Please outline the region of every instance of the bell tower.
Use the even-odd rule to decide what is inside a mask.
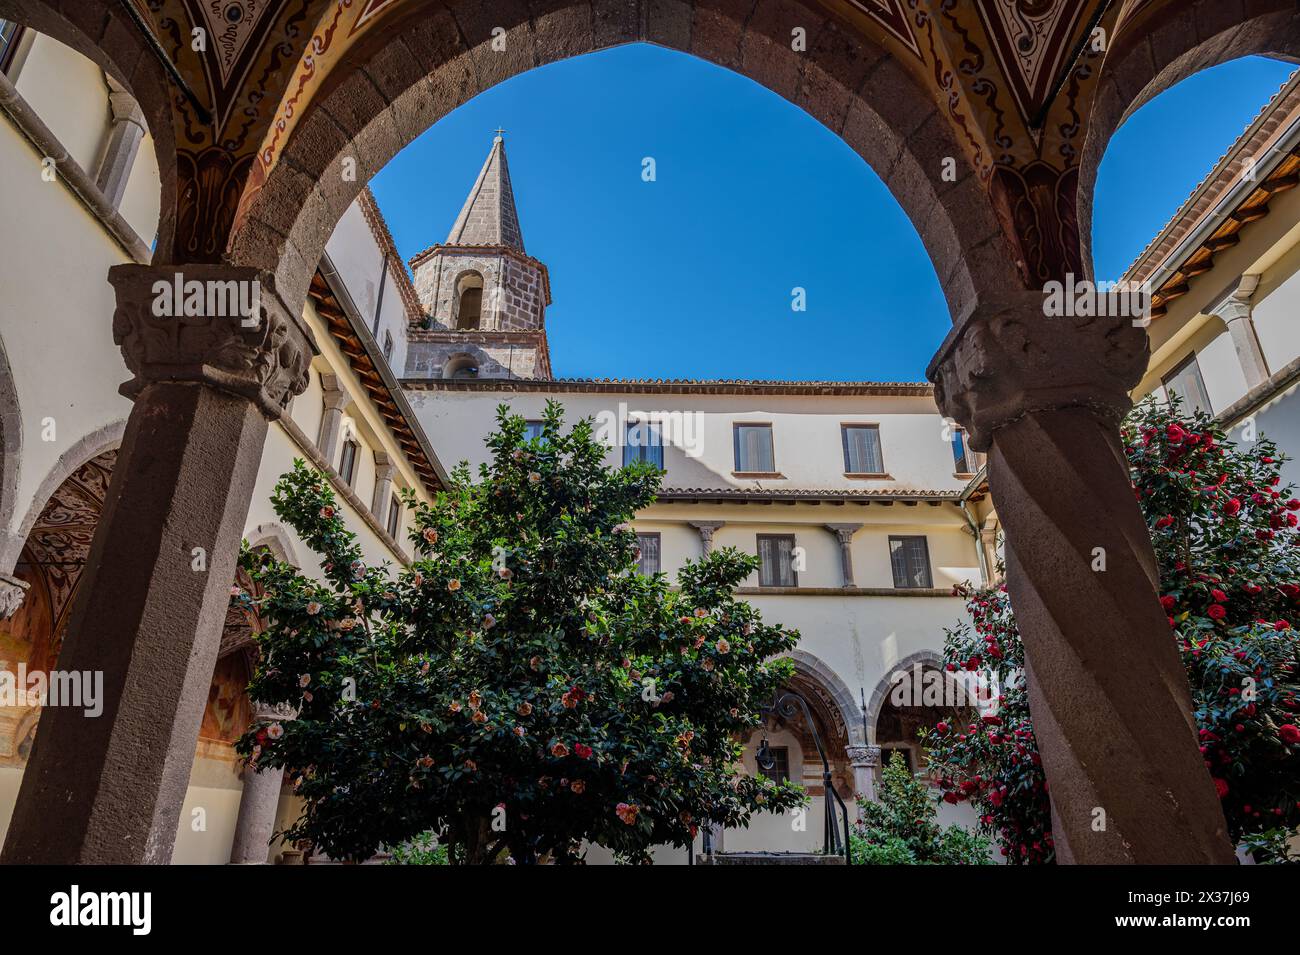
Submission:
[[[551,378],[551,371],[545,327],[545,311],[551,300],[547,267],[526,253],[508,168],[502,132],[498,129],[489,153],[444,243],[433,246],[410,259],[416,291],[426,315],[424,327],[410,330],[405,378]]]

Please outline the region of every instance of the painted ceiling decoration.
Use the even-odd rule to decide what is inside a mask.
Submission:
[[[888,35],[896,39],[908,50],[920,59],[922,55],[905,6],[902,0],[847,0],[852,5],[885,30]]]
[[[67,614],[91,546],[92,539],[102,511],[117,454],[117,450],[109,450],[83,464],[54,491],[28,535],[22,559],[42,576],[50,599],[54,635],[61,637]]]
[[[1032,121],[1051,94],[1085,9],[1081,4],[1064,5],[1047,0],[994,0],[990,3],[974,3],[990,38],[993,51],[1018,107],[1022,119]]]

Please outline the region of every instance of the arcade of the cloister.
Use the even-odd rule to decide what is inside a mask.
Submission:
[[[2,861],[169,862],[197,745],[242,731],[249,718],[236,692],[246,661],[227,609],[239,543],[268,429],[304,388],[317,343],[302,313],[328,237],[374,173],[439,118],[485,89],[537,65],[639,40],[683,51],[750,77],[804,109],[853,147],[884,180],[920,234],[946,296],[954,326],[927,369],[940,406],[989,457],[989,479],[1006,539],[1007,579],[1029,655],[1033,711],[1056,814],[1058,859],[1082,863],[1231,863],[1223,815],[1197,749],[1186,682],[1154,589],[1155,559],[1119,453],[1118,424],[1147,365],[1147,333],[1126,318],[1045,318],[1043,285],[1090,272],[1091,193],[1109,137],[1136,107],[1193,72],[1245,54],[1300,57],[1300,13],[1290,0],[1059,0],[956,4],[934,0],[444,0],[275,0],[257,4],[187,0],[0,0],[0,14],[64,42],[99,65],[137,100],[157,155],[162,209],[150,261],[110,269],[116,312],[80,318],[111,327],[131,408],[124,430],[58,481],[1,569],[28,586],[13,627],[61,637],[60,667],[105,673],[103,720],[46,707],[35,726],[6,726],[27,762]],[[263,314],[254,328],[214,313],[173,320],[152,308],[156,281],[257,282]],[[828,688],[804,678],[821,734],[845,754],[870,742]],[[840,756],[832,778],[850,795],[860,767]],[[806,760],[807,726],[773,725]],[[871,732],[898,716],[876,700]],[[1092,808],[1105,805],[1111,825],[1094,832]],[[11,423],[4,417],[5,471],[12,467]],[[190,567],[194,547],[209,555],[203,575]],[[1090,568],[1097,547],[1108,555],[1104,574]],[[195,49],[196,28],[220,39]],[[64,572],[74,549],[79,581]]]

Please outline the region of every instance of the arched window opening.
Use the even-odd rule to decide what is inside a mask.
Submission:
[[[477,273],[467,273],[457,282],[457,304],[455,329],[460,330],[476,330],[480,328],[483,297],[483,277]]]
[[[459,356],[448,361],[443,372],[443,379],[470,379],[479,377],[479,370],[476,360],[470,356]]]

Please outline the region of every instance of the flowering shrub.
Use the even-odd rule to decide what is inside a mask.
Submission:
[[[1248,843],[1261,861],[1270,856],[1269,841],[1253,838],[1271,829],[1294,830],[1300,823],[1300,681],[1296,675],[1300,659],[1300,566],[1297,559],[1299,499],[1280,480],[1281,457],[1272,442],[1261,439],[1243,447],[1227,440],[1223,431],[1204,413],[1187,416],[1149,399],[1136,408],[1123,428],[1122,439],[1136,496],[1147,519],[1160,571],[1160,599],[1187,672],[1202,752],[1221,799],[1232,839]],[[948,801],[972,801],[1012,862],[1051,861],[1050,808],[1022,683],[1004,690],[998,724],[963,727],[940,726],[925,740]],[[947,668],[1021,668],[1024,651],[1004,589],[959,588],[974,621],[949,632],[944,652]]]
[[[749,732],[793,665],[774,657],[793,648],[798,634],[764,622],[732,592],[755,568],[756,559],[724,548],[681,570],[675,590],[666,577],[635,574],[636,539],[626,522],[653,500],[661,474],[647,464],[611,471],[587,421],[564,431],[561,409],[549,404],[541,437],[525,441],[523,419],[498,409],[498,430],[486,440],[493,457],[473,482],[464,464],[430,506],[406,494],[416,523],[409,537],[418,558],[400,573],[363,564],[355,536],[344,528],[325,478],[300,463],[276,485],[274,509],[322,559],[324,585],[247,549],[242,562],[264,596],[237,596],[269,624],[257,638],[262,657],[248,692],[258,700],[294,707],[298,718],[257,727],[239,740],[238,751],[260,766],[286,768],[305,811],[285,835],[344,859],[358,860],[433,831],[456,863],[578,861],[583,841],[603,844],[625,860],[646,861],[652,844],[686,845],[702,824],[745,825],[755,810],[787,811],[805,801],[799,787],[738,774],[739,734]]]
[[[899,752],[895,752],[883,770],[876,801],[858,800],[859,819],[849,836],[853,864],[884,865],[911,864],[990,864],[990,846],[986,839],[960,826],[941,827],[936,821],[936,808],[926,785],[913,777]]]

